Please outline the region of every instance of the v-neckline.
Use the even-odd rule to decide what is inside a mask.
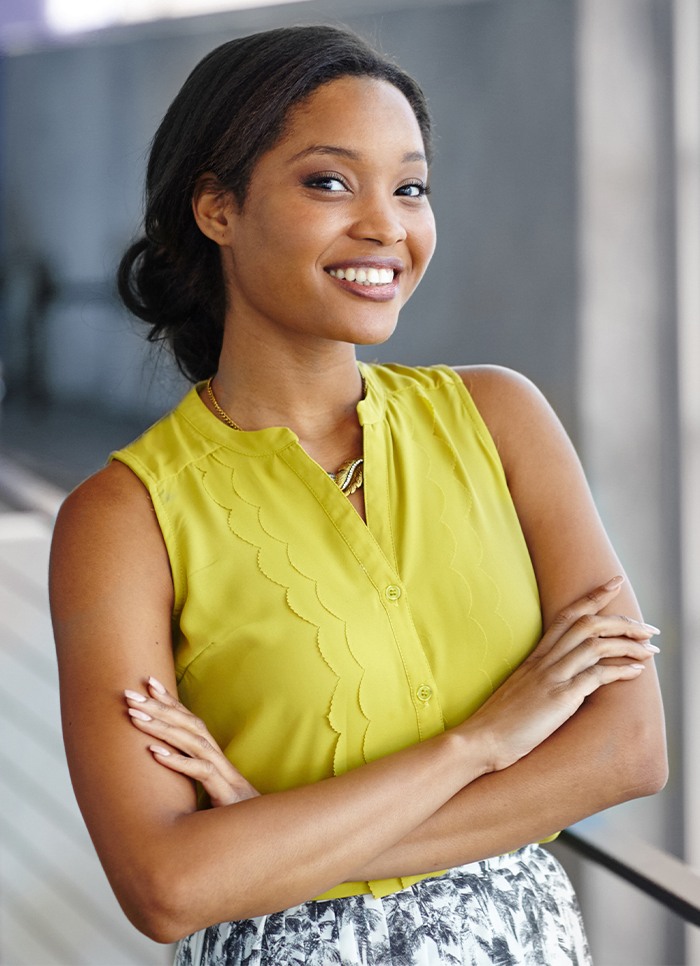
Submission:
[[[183,414],[203,436],[220,447],[222,454],[226,452],[255,457],[275,454],[283,458],[292,471],[301,478],[340,530],[345,531],[346,539],[359,538],[364,545],[368,538],[387,564],[395,571],[391,547],[383,548],[373,529],[374,524],[388,514],[390,508],[381,504],[386,501],[387,487],[378,485],[379,478],[384,479],[387,469],[377,435],[370,428],[383,419],[385,404],[381,383],[372,365],[357,360],[357,364],[366,386],[365,396],[358,402],[356,409],[362,431],[363,469],[367,467],[363,489],[365,514],[364,518],[328,476],[326,471],[303,448],[296,433],[288,427],[281,426],[241,431],[233,429],[222,422],[208,407],[199,394],[205,383],[195,385],[191,391],[191,402],[186,399]],[[324,487],[332,487],[336,495],[331,499],[329,490],[324,491]],[[325,481],[322,485],[319,476],[325,477]]]

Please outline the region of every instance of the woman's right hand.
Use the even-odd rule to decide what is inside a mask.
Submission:
[[[660,650],[649,640],[659,629],[624,616],[600,613],[617,595],[624,581],[622,577],[615,577],[567,607],[559,613],[534,650],[481,707],[457,729],[471,734],[476,727],[481,741],[486,740],[490,770],[496,771],[506,768],[526,755],[553,733],[577,711],[586,697],[601,687],[614,682],[634,679],[644,671],[644,663]]]
[[[147,683],[147,694],[130,690],[124,692],[132,724],[147,735],[157,739],[159,743],[149,745],[149,749],[157,762],[168,768],[201,783],[213,807],[229,805],[259,796],[259,792],[248,782],[227,758],[207,729],[205,723],[193,714],[156,679],[150,676]]]

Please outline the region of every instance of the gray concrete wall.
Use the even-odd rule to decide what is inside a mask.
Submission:
[[[568,423],[573,424],[572,392],[575,348],[575,184],[573,77],[573,7],[557,0],[532,0],[527,4],[495,2],[396,7],[386,13],[347,16],[347,3],[312,3],[202,19],[196,30],[123,31],[93,42],[12,56],[5,66],[4,235],[11,266],[38,257],[50,268],[59,289],[45,328],[47,380],[51,395],[99,401],[116,408],[160,407],[163,394],[153,390],[142,348],[109,295],[114,264],[138,223],[145,151],[160,117],[189,70],[207,50],[231,36],[278,23],[340,18],[377,41],[421,81],[431,100],[439,136],[433,199],[439,227],[439,252],[420,290],[407,308],[398,333],[376,356],[411,362],[500,362],[525,370],[551,394]],[[6,346],[8,364],[16,353]]]

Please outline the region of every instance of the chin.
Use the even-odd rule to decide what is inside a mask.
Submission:
[[[380,345],[386,342],[393,334],[397,328],[398,318],[395,317],[383,324],[378,324],[377,320],[362,327],[354,327],[354,331],[349,341],[357,345]]]
[[[354,344],[357,346],[377,346],[382,345],[388,341],[393,333],[394,329],[390,332],[385,334],[378,334],[373,337],[368,336],[365,338],[359,338],[354,340]]]

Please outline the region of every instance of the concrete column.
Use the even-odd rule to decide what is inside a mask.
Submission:
[[[681,855],[680,734],[680,573],[677,546],[680,521],[678,509],[678,421],[676,383],[673,160],[670,15],[667,5],[649,0],[580,0],[577,38],[580,238],[579,391],[580,437],[584,460],[600,510],[648,618],[664,629],[659,667],[666,700],[674,777],[665,794],[613,810],[610,819]],[[590,922],[601,926],[591,937],[595,962],[637,965],[682,962],[682,930],[659,908],[601,873],[586,871],[582,899]]]
[[[673,11],[676,173],[677,265],[681,482],[681,538],[683,607],[681,623],[684,673],[683,716],[684,749],[685,859],[696,868],[700,868],[700,709],[697,692],[700,679],[700,7],[697,0],[675,0]],[[687,963],[700,963],[700,928],[687,927]]]

